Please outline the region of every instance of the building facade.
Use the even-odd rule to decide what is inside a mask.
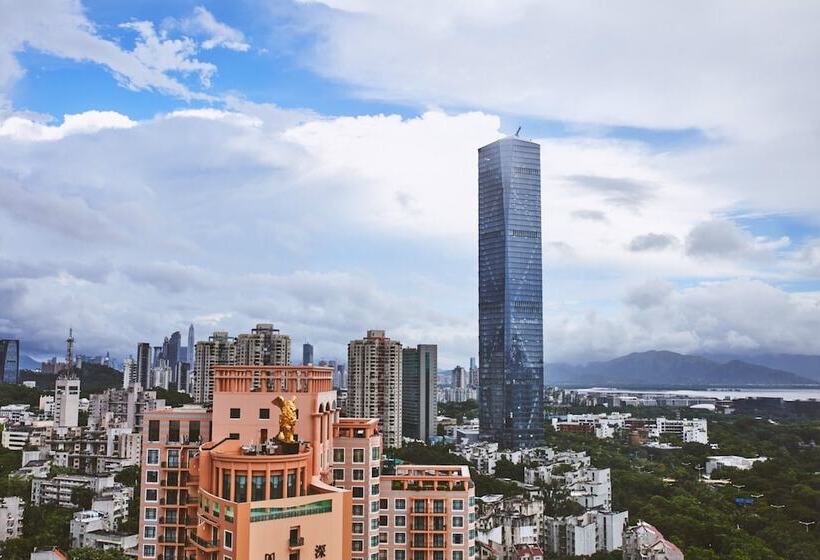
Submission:
[[[60,376],[56,379],[55,386],[54,415],[55,422],[58,427],[76,427],[79,423],[80,391],[80,380],[72,376]]]
[[[25,502],[20,498],[16,496],[11,496],[0,499],[0,543],[10,539],[17,538],[22,536],[23,518],[25,507]]]
[[[234,344],[235,340],[224,331],[215,331],[207,341],[196,342],[193,396],[195,402],[204,404],[211,403],[213,399],[213,368],[217,365],[231,364],[235,362],[236,348]]]
[[[302,365],[312,365],[314,362],[314,350],[313,346],[309,343],[304,343],[302,350]]]
[[[0,339],[0,376],[0,382],[15,384],[19,383],[20,341],[15,339]]]
[[[498,442],[509,449],[539,445],[543,438],[543,328],[540,172],[540,146],[513,136],[492,143],[479,149],[479,333],[480,421],[482,438]]]
[[[365,418],[376,418],[380,419],[382,436],[385,447],[400,447],[402,443],[402,344],[387,337],[384,330],[369,330],[365,339],[351,341],[348,346],[348,388],[346,410],[346,416]]]
[[[432,437],[436,436],[437,398],[437,346],[430,344],[422,344],[414,348],[403,348],[402,353],[402,428],[404,436],[426,442]]]

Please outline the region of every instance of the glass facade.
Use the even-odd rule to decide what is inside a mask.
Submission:
[[[19,340],[3,339],[0,342],[0,365],[2,377],[1,381],[4,383],[18,384],[19,380]]]
[[[510,136],[479,149],[479,387],[481,437],[507,448],[531,447],[543,443],[543,335],[540,173],[540,148],[538,144]]]

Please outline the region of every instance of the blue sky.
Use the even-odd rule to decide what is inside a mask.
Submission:
[[[20,337],[25,351],[40,358],[60,351],[67,327],[74,326],[82,352],[126,356],[142,339],[153,342],[193,321],[201,339],[214,330],[247,331],[257,321],[273,322],[299,343],[310,339],[319,357],[343,358],[347,341],[377,327],[408,344],[438,342],[443,367],[466,363],[476,351],[476,148],[518,128],[542,146],[546,352],[548,360],[582,362],[656,347],[684,352],[820,352],[820,253],[816,102],[817,76],[806,71],[820,46],[811,24],[819,10],[806,5],[744,7],[745,20],[734,17],[741,4],[627,2],[617,8],[578,2],[421,2],[405,5],[364,0],[199,2],[77,2],[53,0],[32,6],[0,1],[0,152],[0,185],[6,202],[0,209],[0,335]]]

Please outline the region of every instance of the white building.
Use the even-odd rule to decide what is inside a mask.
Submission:
[[[53,418],[54,414],[54,404],[55,402],[54,395],[41,395],[39,399],[39,408],[43,416],[49,418]]]
[[[705,466],[705,475],[710,476],[713,471],[718,468],[732,468],[740,470],[749,470],[758,462],[763,462],[767,460],[767,457],[762,457],[748,458],[737,456],[711,456],[707,458]]]
[[[72,500],[72,491],[76,488],[89,488],[96,494],[101,494],[104,489],[114,487],[114,475],[99,476],[79,475],[59,475],[49,479],[32,479],[31,503],[38,506],[46,503],[55,504],[61,507],[76,507]]]
[[[595,511],[589,511],[577,516],[557,517],[544,516],[545,534],[545,551],[564,556],[588,556],[600,551],[612,551],[621,548],[623,531],[627,521],[628,512]]]
[[[30,424],[33,415],[28,404],[10,404],[8,405],[0,406],[0,418],[4,418],[13,423],[20,424]]]
[[[623,560],[684,560],[684,556],[678,547],[666,539],[660,531],[650,524],[640,521],[637,525],[628,529],[624,535],[623,552]]]
[[[706,445],[709,443],[707,421],[705,418],[683,419],[668,419],[663,417],[655,418],[655,426],[650,428],[649,433],[650,438],[657,439],[666,434],[674,436],[679,439],[684,443],[698,443]]]
[[[35,429],[30,426],[20,426],[8,425],[3,428],[2,435],[0,438],[0,445],[8,449],[18,451],[23,449],[28,444]]]
[[[0,542],[19,537],[22,535],[23,516],[24,515],[25,503],[21,498],[14,496],[0,499]]]
[[[75,427],[79,425],[80,395],[80,380],[75,378],[63,377],[58,377],[56,381],[55,388],[54,415],[57,425],[63,427]]]

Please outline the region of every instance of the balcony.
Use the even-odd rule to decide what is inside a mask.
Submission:
[[[294,548],[298,548],[304,545],[304,537],[299,536],[301,537],[290,537],[288,542],[289,548],[293,549]]]
[[[195,532],[191,532],[190,539],[197,547],[206,552],[212,552],[218,549],[218,540],[210,540],[199,537]]]

